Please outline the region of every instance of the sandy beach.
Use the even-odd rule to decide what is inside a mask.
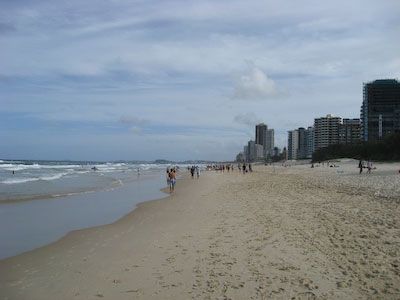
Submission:
[[[178,181],[176,192],[167,198],[143,203],[135,210],[113,224],[72,232],[55,243],[18,256],[0,261],[0,299],[241,299],[400,299],[400,183],[399,164],[376,164],[372,174],[358,174],[356,162],[349,160],[334,162],[338,167],[301,165],[288,167],[277,166],[256,166],[254,173],[243,175],[238,172],[204,172],[199,180],[186,177]]]

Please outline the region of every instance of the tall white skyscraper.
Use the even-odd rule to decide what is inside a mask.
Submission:
[[[297,129],[295,130],[288,131],[288,139],[287,158],[289,160],[296,160],[297,158],[298,151],[299,147],[299,133]]]
[[[264,157],[273,156],[274,142],[274,129],[267,129],[266,132],[265,142],[264,149]]]

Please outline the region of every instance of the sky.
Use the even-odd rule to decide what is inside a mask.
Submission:
[[[203,1],[167,1],[77,0],[61,1],[17,0],[11,1],[1,0],[0,5],[0,159],[134,160],[167,159],[180,161],[189,159],[232,160],[254,134],[254,125],[262,121],[275,130],[275,144],[280,147],[286,146],[288,130],[312,125],[314,118],[329,114],[351,118],[358,118],[362,99],[362,83],[382,78],[400,78],[400,0],[271,1],[235,0]]]

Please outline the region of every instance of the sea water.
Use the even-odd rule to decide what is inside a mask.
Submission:
[[[76,161],[10,161],[0,160],[0,202],[9,201],[24,200],[48,197],[55,197],[93,191],[111,189],[133,179],[136,179],[137,175],[141,175],[145,176],[165,169],[165,165],[157,164],[132,163],[122,162],[114,163],[110,162],[98,163],[100,162]]]
[[[50,243],[60,238],[70,231],[114,222],[135,208],[139,202],[163,197],[166,195],[159,190],[166,186],[165,177],[165,171],[166,165],[131,163],[104,163],[76,162],[0,161],[0,259],[16,255]]]

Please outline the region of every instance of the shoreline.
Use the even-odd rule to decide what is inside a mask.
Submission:
[[[145,200],[140,202],[136,204],[134,208],[121,217],[114,221],[110,223],[83,228],[72,230],[68,232],[56,240],[44,245],[12,256],[3,258],[0,259],[0,265],[4,261],[11,259],[14,259],[20,256],[26,255],[32,252],[36,252],[51,246],[57,243],[62,242],[63,239],[69,239],[74,238],[73,236],[79,234],[84,231],[88,231],[95,230],[105,226],[111,226],[119,222],[128,217],[132,214],[143,205],[147,204],[149,202],[163,200],[171,196],[168,192],[166,188],[162,188],[158,190],[166,194],[164,197],[153,199]],[[47,200],[46,198],[41,200]]]
[[[399,244],[400,238],[399,204],[389,201],[380,201],[378,196],[363,191],[355,194],[340,181],[340,174],[295,168],[275,168],[257,165],[254,172],[243,175],[238,172],[203,172],[200,179],[181,178],[173,195],[141,203],[137,208],[114,223],[72,232],[55,243],[15,257],[0,261],[0,296],[6,299],[142,299],[234,298],[239,299],[304,299],[324,298],[328,299],[395,298],[400,296]],[[355,175],[345,177],[346,185],[350,180],[360,180]]]
[[[70,232],[76,230],[95,227],[112,223],[118,220],[136,208],[139,203],[164,197],[165,193],[161,190],[165,187],[165,182],[157,176],[126,182],[125,185],[100,191],[53,198],[43,198],[35,200],[0,204],[0,211],[2,215],[0,237],[3,243],[0,250],[0,259],[4,259],[42,247],[57,241]],[[24,220],[22,224],[14,220]]]
[[[161,201],[171,196],[165,190],[164,192],[165,188],[161,188],[160,191],[167,194],[163,197],[154,199],[145,200],[136,204],[134,208],[118,219],[110,223],[95,226],[73,230],[68,232],[64,235],[58,239],[45,245],[39,247],[13,256],[0,259],[0,266],[4,262],[10,260],[18,260],[18,257],[24,256],[38,252],[44,251],[48,248],[54,248],[52,247],[58,248],[58,244],[66,242],[68,240],[76,238],[83,234],[90,234],[90,232],[98,230],[104,227],[112,226],[124,221],[125,218],[129,218],[133,217],[134,212],[139,209],[143,206],[151,202]]]

